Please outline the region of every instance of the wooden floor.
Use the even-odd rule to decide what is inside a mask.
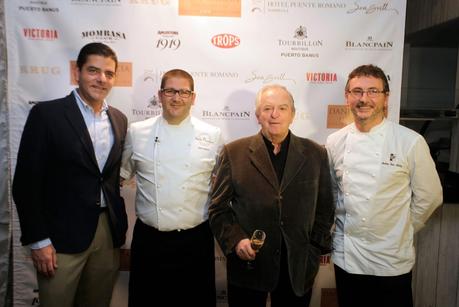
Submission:
[[[415,242],[417,258],[415,267],[413,271],[413,291],[415,307],[459,307],[459,204],[443,204],[433,215],[428,222],[425,228],[416,235]]]

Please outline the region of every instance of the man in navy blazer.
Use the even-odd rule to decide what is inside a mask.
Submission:
[[[39,103],[31,109],[22,134],[13,184],[13,196],[18,212],[22,235],[21,243],[30,247],[33,263],[37,270],[40,304],[44,306],[109,306],[119,266],[119,247],[124,244],[127,227],[127,219],[124,202],[120,195],[119,179],[121,156],[127,128],[127,119],[120,111],[107,105],[105,99],[114,85],[118,61],[115,52],[109,47],[101,43],[89,43],[82,48],[78,56],[75,77],[79,87],[63,98]]]

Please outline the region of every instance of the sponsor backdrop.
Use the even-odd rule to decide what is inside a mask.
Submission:
[[[13,170],[23,125],[30,109],[37,101],[60,97],[68,94],[75,85],[72,75],[78,50],[85,44],[94,41],[106,42],[117,52],[120,62],[117,83],[107,101],[125,113],[131,122],[142,120],[161,113],[157,92],[162,73],[173,68],[181,68],[190,72],[195,79],[197,98],[193,111],[194,115],[221,128],[227,141],[256,133],[258,128],[254,111],[254,96],[262,86],[271,83],[280,83],[290,89],[294,96],[297,111],[292,130],[297,135],[310,138],[323,144],[327,135],[350,120],[344,103],[343,92],[347,74],[357,65],[371,63],[379,65],[387,72],[392,88],[388,117],[398,121],[401,79],[403,41],[406,1],[396,0],[102,0],[5,0],[8,55],[8,92],[11,157]],[[35,274],[27,250],[20,246],[17,216],[13,211],[14,293],[14,306],[39,305]],[[321,294],[334,287],[333,271],[328,257],[323,257],[321,269],[315,284],[312,306],[320,306]],[[112,306],[126,306],[130,238],[124,248],[122,269],[114,294]],[[216,255],[218,300],[219,306],[226,306],[225,258],[217,248]],[[130,227],[134,224],[134,197],[135,183],[122,188],[130,212]]]

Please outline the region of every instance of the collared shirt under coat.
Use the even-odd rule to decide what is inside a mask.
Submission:
[[[93,108],[90,106],[81,98],[76,89],[75,88],[72,92],[74,96],[78,107],[81,113],[89,133],[92,143],[94,151],[100,171],[102,171],[114,142],[114,135],[107,112],[109,108],[107,103],[105,100],[101,109],[100,114],[95,114]],[[48,238],[28,245],[32,249],[37,249],[45,247],[52,244],[51,240]],[[101,207],[106,207],[106,202],[103,194],[101,190],[100,203]]]

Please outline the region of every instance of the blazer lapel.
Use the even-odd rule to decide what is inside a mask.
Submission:
[[[303,151],[303,147],[300,141],[296,136],[291,133],[289,146],[286,164],[284,168],[284,171],[281,184],[281,192],[286,188],[296,175],[301,169],[306,160],[305,155]]]
[[[250,153],[249,157],[251,161],[258,170],[277,191],[279,188],[279,183],[273,167],[265,144],[261,132],[254,137],[252,142],[249,147]]]
[[[68,120],[73,128],[75,132],[79,137],[80,140],[83,144],[90,159],[96,168],[99,169],[91,139],[82,114],[77,105],[76,99],[72,93],[67,98],[66,102],[65,115]]]
[[[112,130],[114,135],[114,142],[112,147],[107,158],[107,160],[104,166],[103,171],[110,168],[114,161],[115,161],[115,157],[119,152],[120,149],[121,151],[121,143],[122,127],[120,127],[119,122],[116,117],[112,113],[110,107],[109,108],[107,112],[111,125]]]

